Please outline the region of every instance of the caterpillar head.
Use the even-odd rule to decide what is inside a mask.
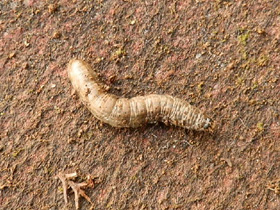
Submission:
[[[209,129],[212,125],[212,120],[209,118],[207,118],[203,127],[205,129]]]
[[[206,119],[203,126],[203,130],[213,132],[214,130],[215,125],[214,124],[213,120],[209,118],[206,118]]]

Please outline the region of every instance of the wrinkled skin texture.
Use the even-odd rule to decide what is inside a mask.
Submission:
[[[192,106],[188,103],[178,98],[167,95],[162,95],[152,94],[144,96],[137,96],[129,99],[127,98],[122,98],[106,92],[99,83],[97,75],[88,64],[80,60],[71,60],[68,66],[68,75],[75,90],[79,95],[82,101],[96,118],[105,123],[107,123],[114,127],[138,127],[144,124],[158,121],[162,121],[167,125],[171,124],[192,130],[206,130],[211,128],[211,120],[204,115],[200,110]]]

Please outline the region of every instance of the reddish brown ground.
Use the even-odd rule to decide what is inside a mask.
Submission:
[[[96,187],[85,190],[93,202],[95,209],[162,209],[280,209],[280,99],[280,0],[222,0],[124,1],[115,0],[85,1],[72,0],[46,1],[25,0],[17,1],[1,0],[0,5],[0,178],[0,209],[64,209],[64,203],[61,184],[54,176],[59,172],[78,172],[80,182],[88,175],[95,177]],[[161,123],[136,129],[115,129],[96,120],[72,92],[72,88],[66,74],[66,65],[72,57],[86,59],[100,74],[101,78],[110,88],[111,93],[128,97],[151,93],[164,93],[185,99],[203,110],[217,122],[216,132],[212,136],[206,133],[186,132],[181,128],[165,126]],[[69,209],[74,209],[74,195],[69,191]],[[90,204],[81,198],[81,209],[90,209]]]

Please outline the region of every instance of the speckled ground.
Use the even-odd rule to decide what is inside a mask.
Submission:
[[[176,209],[264,209],[277,210],[280,205],[280,114],[280,1],[276,0],[227,0],[129,1],[106,0],[92,1],[43,1],[27,0],[15,1],[1,0],[0,8],[0,209],[74,209],[74,193],[68,192],[70,202],[69,206],[64,205],[62,185],[54,176],[60,172],[78,172],[78,183],[90,175],[94,178],[95,186],[85,190],[93,202],[93,207],[84,199],[80,200],[81,209]],[[213,136],[207,133],[189,132],[177,127],[168,127],[160,123],[146,126],[138,129],[116,129],[97,121],[81,103],[73,91],[66,74],[66,66],[71,58],[80,58],[89,62],[96,70],[111,93],[128,97],[153,93],[164,93],[185,99],[201,109],[216,121],[217,126]]]

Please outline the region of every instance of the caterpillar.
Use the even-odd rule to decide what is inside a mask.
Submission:
[[[74,89],[78,94],[83,103],[97,119],[114,127],[138,127],[148,123],[152,123],[160,121],[168,125],[172,124],[178,126],[188,129],[201,131],[210,129],[212,124],[212,120],[204,115],[199,109],[191,105],[187,102],[181,99],[168,95],[164,95],[152,94],[144,96],[138,96],[130,98],[123,98],[106,92],[98,79],[97,73],[84,61],[75,59],[70,61],[67,68],[68,76]]]

